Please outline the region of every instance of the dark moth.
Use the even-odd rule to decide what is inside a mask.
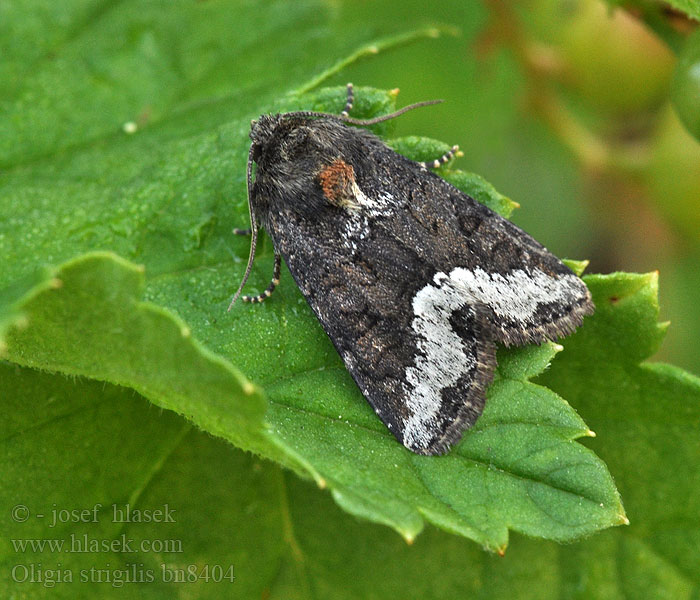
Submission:
[[[368,402],[399,441],[414,453],[444,454],[479,417],[485,405],[485,391],[493,376],[497,342],[507,345],[538,343],[570,334],[594,308],[587,286],[565,265],[528,234],[431,172],[425,163],[417,163],[394,152],[374,134],[348,124],[368,125],[404,112],[364,121],[349,118],[353,90],[349,85],[347,109],[341,115],[307,112],[264,115],[252,124],[248,172],[248,192],[253,238],[249,264],[240,289],[250,273],[258,225],[263,226],[273,241],[276,257],[275,279],[264,295],[246,300],[260,301],[270,294],[278,280],[280,255]],[[257,165],[253,182],[252,163]]]

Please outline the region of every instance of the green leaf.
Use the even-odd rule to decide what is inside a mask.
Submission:
[[[350,420],[344,431],[364,426],[381,441],[392,441],[366,406],[288,277],[272,303],[249,313],[224,314],[247,250],[246,241],[230,238],[230,229],[246,221],[243,175],[249,119],[263,111],[325,105],[332,111],[342,106],[342,90],[284,96],[288,90],[307,90],[352,58],[370,54],[378,32],[396,31],[396,3],[375,3],[365,11],[357,4],[310,2],[144,4],[135,2],[105,4],[94,0],[46,3],[26,1],[0,3],[0,291],[0,354],[19,350],[3,346],[3,333],[31,339],[46,361],[70,358],[60,369],[84,368],[153,394],[151,402],[172,404],[201,426],[241,440],[303,474],[313,468],[264,427],[269,417],[260,417],[285,369],[291,380],[320,370],[311,403]],[[410,546],[392,532],[338,511],[328,494],[195,429],[169,411],[154,409],[130,389],[0,364],[0,397],[4,411],[0,467],[3,477],[0,597],[75,598],[269,597],[544,598],[691,598],[698,597],[697,540],[700,386],[697,379],[671,366],[639,364],[660,340],[653,276],[589,277],[599,308],[539,379],[573,403],[599,437],[585,441],[609,464],[624,497],[632,525],[602,532],[585,541],[561,545],[512,535],[505,558],[488,555],[467,540],[429,527]],[[417,65],[430,57],[431,75],[458,98],[453,119],[435,118],[428,133],[467,146],[470,165],[529,206],[543,206],[527,229],[555,221],[546,241],[572,239],[586,217],[573,203],[576,178],[564,152],[517,110],[523,84],[506,53],[478,65],[466,46],[437,44],[402,50],[375,75],[378,86],[402,84],[411,101],[426,98]],[[524,380],[551,361],[555,345],[502,354],[490,428],[517,425],[497,422],[507,411],[526,426],[532,405],[505,398],[508,385],[521,386],[535,398],[536,420],[556,442],[588,433],[585,425],[557,396]],[[204,565],[235,563],[236,583],[126,584],[13,583],[10,568],[19,563],[76,569]],[[178,511],[176,525],[112,524],[109,519],[50,528],[45,521],[12,522],[7,508],[23,502],[35,512],[127,503],[153,509],[169,503]],[[121,532],[137,539],[180,539],[185,552],[70,554],[17,552],[10,539],[64,539],[72,533],[118,541]],[[356,512],[376,519],[406,504],[378,506],[377,490],[353,489],[327,477],[329,489]],[[484,24],[481,4],[446,3],[443,18],[461,23],[469,38]],[[436,12],[422,3],[401,5],[402,23],[433,22]],[[362,89],[363,114],[389,110],[393,96]],[[271,266],[269,245],[263,245],[253,284],[266,285]],[[372,445],[360,462],[355,454],[339,466],[373,469],[379,458]],[[164,336],[157,353],[140,354],[141,324],[149,337]],[[183,356],[173,380],[147,370]],[[111,321],[132,327],[122,338],[99,339]],[[484,202],[499,198],[472,178],[466,189]],[[372,75],[351,69],[342,77],[364,84]],[[487,504],[500,520],[506,508],[489,495]],[[506,444],[497,459],[513,459],[518,445]],[[213,389],[225,398],[211,407],[203,396]],[[462,461],[463,449],[434,464]],[[194,365],[206,381],[193,391]],[[411,132],[418,110],[400,121]],[[243,394],[251,379],[260,385],[252,395]],[[55,336],[41,339],[39,322]],[[75,337],[79,324],[90,346]],[[48,309],[67,310],[49,319]],[[533,525],[524,510],[521,525]]]
[[[238,306],[232,315],[233,333],[222,318],[228,287],[224,265],[162,273],[148,282],[151,301],[176,306],[210,346],[260,382],[270,401],[265,418],[269,432],[263,428],[260,398],[239,374],[189,338],[189,328],[154,304],[140,302],[139,270],[109,254],[86,255],[62,266],[51,278],[61,287],[41,287],[20,306],[27,319],[22,328],[12,327],[6,337],[8,358],[23,365],[92,377],[132,387],[156,403],[187,416],[199,426],[238,445],[307,472],[330,487],[336,500],[347,510],[393,527],[412,540],[427,519],[493,549],[505,549],[508,528],[558,540],[569,540],[626,520],[608,470],[591,452],[571,441],[589,432],[568,405],[547,391],[526,382],[550,360],[554,346],[503,353],[500,379],[490,388],[488,409],[457,451],[441,459],[414,456],[399,445],[368,407],[297,290],[288,285],[274,301],[260,307]],[[478,181],[474,194],[489,194],[502,205],[508,205],[488,186]],[[500,498],[497,507],[475,510],[493,496]],[[185,236],[201,235],[195,221],[186,231]],[[186,253],[196,254],[199,245],[182,243]],[[342,102],[342,89],[334,90],[338,102]],[[192,290],[201,290],[193,303]],[[258,360],[264,354],[278,359]],[[536,368],[512,367],[531,364]]]
[[[667,325],[658,323],[657,273],[645,275],[590,275],[586,279],[597,307],[596,315],[566,342],[566,349],[539,380],[570,400],[597,432],[596,448],[617,475],[616,480],[623,494],[632,526],[628,529],[587,542],[569,558],[582,578],[592,577],[580,597],[589,597],[597,589],[618,590],[608,597],[689,598],[697,595],[700,583],[697,561],[700,536],[696,523],[700,500],[696,466],[700,460],[700,442],[696,431],[700,419],[700,380],[675,367],[641,362],[655,351]],[[599,569],[604,561],[617,568]]]
[[[82,256],[65,264],[21,302],[20,310],[25,318],[8,330],[6,341],[8,354],[15,362],[71,375],[85,375],[95,379],[132,387],[161,406],[188,416],[198,414],[197,421],[211,433],[227,437],[237,445],[256,449],[264,435],[263,420],[266,404],[259,391],[228,363],[193,340],[188,325],[155,304],[139,302],[143,284],[143,270],[108,252]]]
[[[503,353],[498,379],[490,389],[488,411],[458,449],[444,458],[417,457],[398,445],[365,402],[289,276],[273,300],[259,307],[239,305],[228,315],[225,310],[247,254],[247,241],[232,237],[231,229],[246,223],[245,172],[250,118],[264,112],[301,107],[337,111],[344,105],[343,87],[300,95],[336,66],[368,51],[364,36],[328,14],[326,4],[277,2],[260,14],[247,8],[204,4],[168,13],[124,4],[97,16],[75,6],[56,13],[73,24],[73,35],[43,40],[34,70],[21,62],[29,51],[18,30],[12,30],[9,69],[27,80],[5,90],[2,151],[0,254],[6,259],[0,278],[0,300],[5,356],[16,364],[111,382],[137,390],[154,403],[184,415],[201,428],[313,478],[329,488],[338,502],[353,513],[390,525],[412,540],[427,520],[497,551],[505,547],[509,529],[558,540],[570,540],[624,521],[619,498],[607,469],[595,455],[574,440],[590,432],[564,400],[527,381],[549,362],[555,345]],[[479,177],[446,170],[445,175],[470,194],[505,212],[513,205]],[[396,94],[358,87],[355,115],[383,114],[393,106]],[[263,242],[249,287],[266,285],[271,269],[271,247]],[[315,19],[319,9],[337,27],[319,33]],[[436,31],[426,29],[376,43],[384,46]],[[415,148],[438,150],[442,143],[418,139]],[[280,51],[284,32],[294,29],[294,44]],[[243,31],[229,46],[222,31]],[[249,53],[251,30],[255,32],[255,55]],[[375,128],[386,135],[392,123]],[[56,61],[45,58],[60,48]]]
[[[383,40],[372,39],[372,44],[363,43],[372,33],[349,28],[335,8],[319,0],[271,1],[262,8],[244,2],[153,4],[126,2],[114,7],[94,0],[78,0],[49,7],[29,0],[3,5],[2,14],[0,81],[6,82],[0,94],[0,166],[9,167],[50,156],[59,151],[118,142],[125,124],[132,123],[138,128],[161,126],[161,136],[182,139],[243,115],[298,83],[329,68],[338,56],[346,56],[359,47],[352,57],[355,61],[389,44]],[[440,31],[434,27],[389,40],[394,45],[421,35],[434,37]],[[130,156],[143,158],[148,152],[135,152]],[[159,154],[156,145],[148,149]]]
[[[232,589],[242,598],[259,597],[275,576],[278,562],[285,554],[284,515],[279,470],[194,429],[171,411],[158,411],[131,391],[115,386],[48,375],[0,362],[0,394],[7,417],[2,420],[0,466],[3,477],[0,500],[4,515],[0,523],[0,598],[94,599],[128,598],[171,599],[186,589],[189,598],[229,598]],[[203,579],[208,566],[210,578],[218,565],[225,574],[231,564],[235,579]],[[202,579],[181,579],[179,585],[166,581],[176,572],[201,575]],[[147,522],[136,521],[138,510],[154,516]],[[31,543],[47,544],[42,551]]]
[[[636,516],[629,527],[612,529],[583,542],[561,545],[514,536],[504,558],[487,554],[463,539],[429,528],[410,546],[391,532],[341,513],[324,493],[267,463],[262,463],[190,427],[168,411],[155,411],[131,391],[89,381],[69,380],[0,363],[0,393],[9,412],[3,423],[0,464],[4,477],[0,500],[3,507],[26,505],[32,515],[26,522],[0,521],[3,576],[0,580],[0,595],[31,594],[31,598],[171,598],[178,589],[157,579],[152,583],[117,586],[84,582],[49,586],[15,582],[8,576],[15,565],[41,564],[46,571],[60,565],[75,574],[93,567],[114,571],[135,564],[155,573],[188,565],[235,565],[234,585],[202,581],[177,585],[194,598],[218,598],[230,595],[279,599],[392,597],[450,599],[458,597],[557,599],[692,598],[700,587],[694,551],[697,486],[694,470],[700,456],[695,425],[700,417],[700,386],[698,380],[670,367],[652,366],[645,381],[673,418],[669,430],[659,434],[665,423],[654,424],[642,408],[623,420],[630,403],[617,403],[628,393],[616,394],[608,404],[593,396],[587,404],[594,413],[599,439],[619,469],[618,484],[635,491],[627,506]],[[105,540],[178,540],[183,552],[92,553],[16,552],[12,539],[70,539],[70,535]],[[567,380],[573,375],[577,388],[585,390],[588,379],[577,366],[578,360],[588,360],[587,349],[600,350],[580,335],[555,360],[549,373]],[[128,501],[135,509],[161,509],[168,504],[176,523],[112,523],[112,503],[122,510]],[[34,515],[54,509],[90,508],[101,502],[97,523],[65,523],[52,528]],[[672,462],[673,472],[654,476],[681,447],[685,450]],[[686,399],[686,410],[679,415],[677,397]],[[669,496],[657,489],[660,480],[672,490]],[[34,461],[37,446],[51,449]],[[605,340],[605,332],[596,326],[596,335]],[[659,439],[667,440],[658,456]]]

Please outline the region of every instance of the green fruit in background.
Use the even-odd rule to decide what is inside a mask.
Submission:
[[[654,201],[658,208],[686,238],[700,242],[700,143],[689,134],[669,107],[662,115],[652,143],[652,155],[649,167],[646,173],[650,198]]]
[[[696,139],[700,139],[700,30],[696,30],[686,41],[679,58],[672,82],[672,101],[681,120],[688,130]]]
[[[566,81],[588,103],[609,114],[621,114],[645,111],[660,103],[666,95],[673,68],[674,58],[670,50],[640,21],[621,9],[614,9],[600,0],[534,0],[532,13],[523,12],[523,18],[533,23],[535,35],[558,50],[564,63]]]

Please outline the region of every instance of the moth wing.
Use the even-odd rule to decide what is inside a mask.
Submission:
[[[485,404],[485,391],[495,368],[495,341],[516,344],[554,339],[572,332],[593,308],[587,288],[566,266],[522,230],[415,163],[399,155],[365,132],[348,129],[347,147],[360,147],[362,152],[339,152],[329,176],[343,173],[343,185],[323,189],[312,179],[305,191],[315,209],[313,215],[298,209],[299,197],[288,197],[267,215],[266,227],[294,278],[367,400],[390,430],[406,447],[422,455],[446,452],[477,419]],[[342,202],[330,195],[342,187]]]
[[[393,152],[392,168],[407,192],[392,199],[393,209],[384,211],[386,215],[375,220],[371,228],[380,242],[371,252],[381,251],[379,247],[389,245],[389,253],[399,254],[399,246],[403,245],[414,249],[408,263],[426,281],[439,277],[464,294],[473,304],[485,307],[490,331],[494,339],[507,345],[519,345],[553,340],[571,334],[594,309],[590,293],[583,281],[542,245],[521,229],[437,176]],[[358,188],[369,190],[366,195],[379,199],[387,197],[378,186],[374,177],[358,178]],[[375,206],[373,212],[381,215],[382,209]]]
[[[447,451],[480,416],[485,405],[485,391],[492,378],[495,365],[495,345],[489,332],[488,311],[459,292],[439,282],[425,286],[417,296],[402,293],[401,289],[386,280],[386,273],[375,274],[364,263],[344,264],[333,261],[327,253],[323,259],[313,253],[307,254],[300,248],[287,255],[286,261],[290,271],[364,396],[387,427],[404,446],[419,454],[441,454]],[[318,279],[313,273],[319,268],[325,274]],[[316,262],[312,273],[308,269],[311,260]]]

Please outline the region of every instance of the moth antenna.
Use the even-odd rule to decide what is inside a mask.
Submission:
[[[247,266],[242,280],[228,307],[227,312],[231,310],[236,301],[239,297],[245,284],[251,272],[255,254],[257,238],[258,227],[251,200],[252,178],[252,158],[254,146],[252,144],[249,153],[247,167],[247,188],[249,215],[251,226],[251,244]]]
[[[354,100],[354,87],[352,83],[348,83],[346,87],[346,92],[347,94],[345,107],[344,108],[340,115],[342,117],[348,117],[349,113],[353,106]]]
[[[380,116],[370,119],[356,119],[343,114],[337,114],[314,111],[298,111],[282,114],[281,116],[287,118],[293,118],[322,117],[335,119],[346,123],[363,126],[371,125],[389,120],[399,116],[411,110],[422,107],[441,103],[445,101],[439,98],[435,100],[421,101],[404,107],[390,114]]]
[[[405,113],[414,109],[426,106],[438,104],[445,101],[441,99],[431,100],[423,101],[408,105],[392,113],[369,119],[357,119],[347,116],[342,116],[340,117],[344,122],[357,125],[366,126],[383,122],[397,117]]]

